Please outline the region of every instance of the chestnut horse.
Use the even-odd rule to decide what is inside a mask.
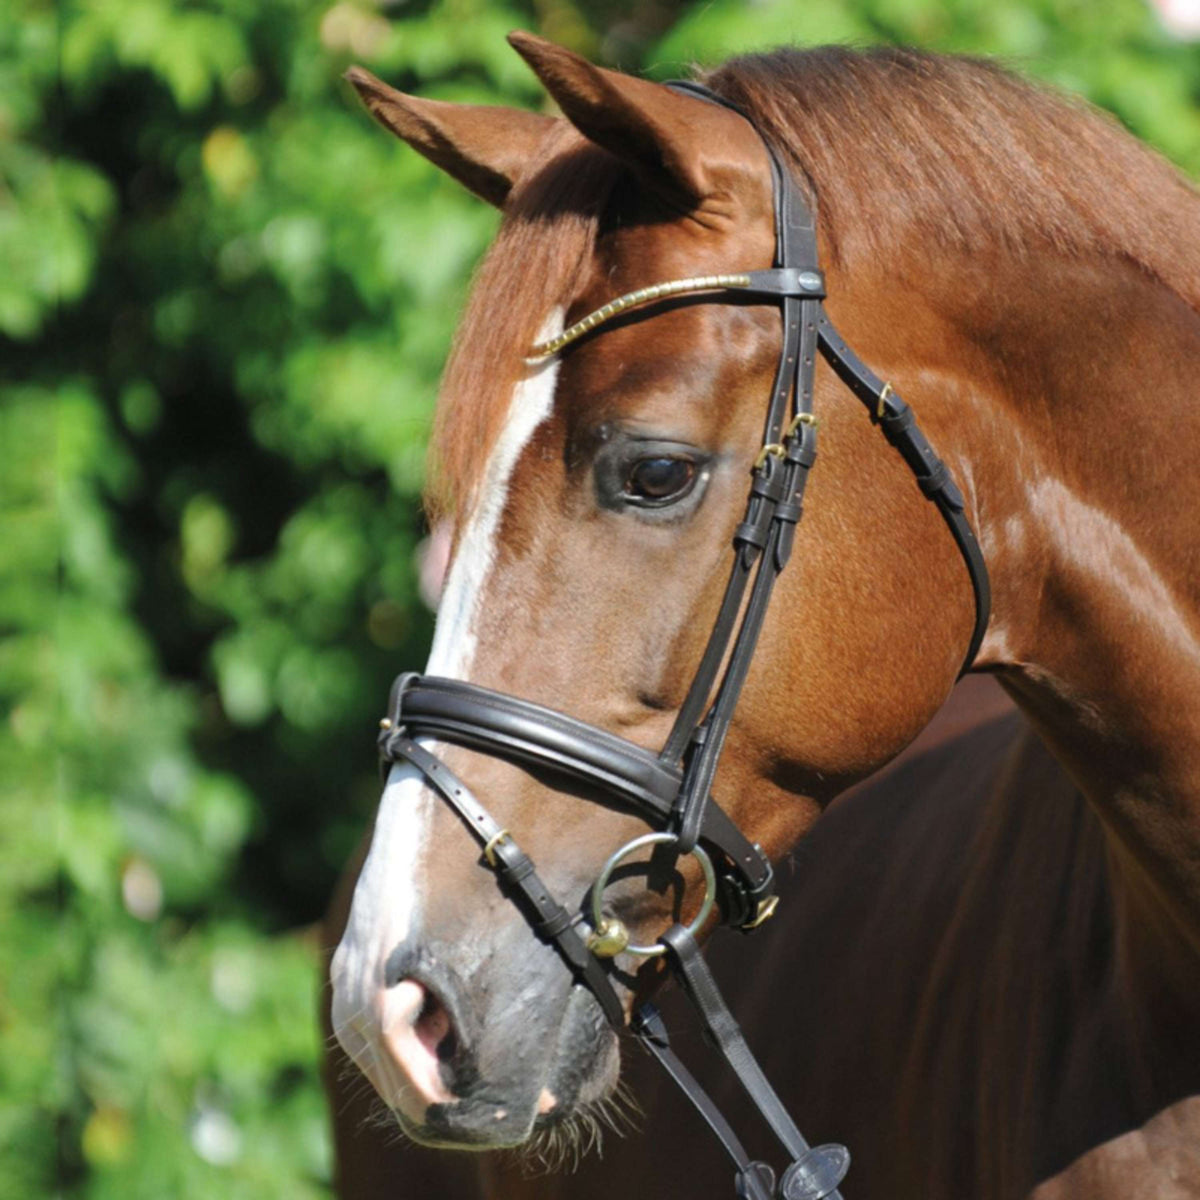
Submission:
[[[770,139],[816,210],[830,312],[860,355],[908,395],[962,490],[993,579],[993,613],[973,668],[997,675],[1086,797],[1121,885],[1114,940],[1115,977],[1155,979],[1138,1010],[1152,1027],[1194,1029],[1200,982],[1200,567],[1194,514],[1200,483],[1186,470],[1200,438],[1190,370],[1200,351],[1200,201],[1177,173],[1100,116],[983,64],[898,50],[783,52],[731,61],[705,80],[750,117],[610,71],[527,34],[512,37],[566,118],[414,100],[357,71],[351,78],[379,120],[506,215],[469,303],[438,408],[436,499],[455,519],[454,555],[428,670],[553,707],[654,751],[664,743],[712,624],[780,347],[774,305],[674,301],[614,322],[540,367],[527,363],[533,345],[618,295],[671,279],[766,269],[774,256],[771,175],[758,129]],[[497,886],[460,819],[406,766],[392,769],[331,974],[336,1035],[411,1136],[448,1145],[508,1146],[605,1103],[617,1083],[618,1050],[595,1001]],[[975,602],[956,546],[901,464],[834,377],[817,372],[815,405],[823,438],[792,570],[781,576],[714,786],[714,799],[774,858],[792,848],[836,794],[900,752],[930,720],[952,687],[975,622]],[[580,903],[607,856],[645,826],[547,774],[451,745],[438,754],[516,835],[555,894]],[[668,893],[620,898],[635,940],[651,944],[677,913]],[[649,968],[623,994],[654,985]],[[682,908],[696,906],[694,872]]]
[[[1151,1018],[1158,973],[1129,974],[1114,955],[1122,876],[1106,858],[1104,832],[1073,784],[990,679],[966,678],[917,741],[883,771],[842,795],[802,844],[783,883],[781,913],[757,938],[715,938],[710,958],[750,1036],[803,1125],[844,1139],[854,1148],[853,1194],[911,1200],[1020,1197],[1044,1177],[1034,1200],[1111,1200],[1136,1195],[1161,1200],[1200,1193],[1200,1021],[1157,1027]],[[635,1134],[608,1142],[569,1176],[533,1174],[536,1165],[510,1155],[457,1156],[404,1143],[371,1118],[372,1101],[336,1047],[326,1063],[339,1166],[339,1194],[346,1200],[435,1195],[445,1200],[604,1200],[635,1180],[640,1194],[664,1198],[717,1194],[724,1164],[654,1063],[636,1052],[624,1069],[642,1111]],[[336,946],[346,919],[356,866],[347,872],[326,924],[327,945]],[[731,1081],[715,1076],[713,1090],[731,1110],[739,1100]],[[813,987],[816,964],[829,986]],[[689,1024],[676,1005],[671,1024]]]

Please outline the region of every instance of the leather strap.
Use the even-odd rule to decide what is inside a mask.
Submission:
[[[774,268],[753,275],[776,280],[784,335],[764,426],[763,449],[755,466],[746,517],[734,535],[735,559],[729,585],[701,663],[664,748],[663,758],[670,763],[688,747],[684,783],[675,803],[671,828],[678,834],[678,853],[689,853],[701,835],[716,769],[764,621],[775,580],[790,556],[808,474],[816,453],[816,423],[811,420],[814,376],[823,281],[819,269],[814,219],[790,172],[784,168],[773,146],[764,139],[772,174],[775,200],[776,248]],[[723,106],[748,119],[739,107],[695,83],[668,84],[680,92]],[[733,646],[716,696],[703,721],[699,719],[731,640]],[[758,563],[749,601],[737,625],[738,613],[751,568]],[[807,279],[822,281],[819,291],[790,290],[790,284]]]
[[[831,1145],[812,1148],[800,1133],[751,1052],[738,1025],[730,1013],[692,935],[681,925],[675,924],[659,939],[667,948],[671,968],[695,1007],[711,1040],[735,1074],[745,1091],[793,1161],[780,1180],[780,1195],[788,1200],[842,1200],[837,1187],[849,1167],[849,1154],[843,1146]]]
[[[671,1048],[666,1027],[656,1006],[647,1002],[635,1012],[631,1026],[632,1031],[643,1047],[655,1058],[692,1104],[720,1142],[736,1168],[735,1185],[737,1196],[749,1200],[772,1200],[775,1190],[775,1174],[767,1163],[751,1161],[740,1140],[711,1098]]]
[[[822,311],[819,331],[821,352],[840,379],[866,406],[873,422],[880,425],[889,443],[895,447],[913,472],[922,491],[937,507],[955,540],[967,569],[975,601],[975,621],[971,638],[960,672],[960,678],[972,666],[985,635],[990,615],[990,580],[981,548],[965,513],[964,499],[949,470],[935,452],[917,423],[912,409],[896,392],[859,359]]]

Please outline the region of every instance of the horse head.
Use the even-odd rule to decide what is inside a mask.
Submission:
[[[356,70],[350,77],[377,119],[504,213],[503,225],[475,287],[439,401],[436,466],[440,501],[452,514],[454,550],[427,671],[552,707],[656,753],[668,738],[722,603],[730,543],[742,514],[781,348],[779,305],[742,297],[663,299],[539,359],[533,349],[615,298],[664,281],[770,269],[776,250],[771,166],[762,140],[741,114],[592,64],[539,38],[512,38],[559,105],[566,119],[413,99]],[[597,1004],[480,862],[479,843],[409,764],[392,766],[345,936],[333,964],[337,1035],[416,1139],[488,1146],[521,1143],[534,1129],[603,1102],[618,1078],[617,1042]],[[769,856],[786,851],[836,792],[900,750],[935,712],[955,679],[975,616],[971,592],[953,541],[833,376],[817,380],[823,454],[832,468],[813,475],[797,570],[783,577],[730,728],[714,798]],[[436,752],[522,845],[549,889],[571,907],[582,906],[606,857],[645,829],[645,822],[581,784],[454,744]],[[694,915],[703,885],[694,863],[684,859],[668,881],[626,862],[603,899],[637,942],[652,944],[674,918]],[[625,1002],[658,974],[619,954],[615,973]],[[828,287],[852,315],[855,292],[833,270]],[[879,614],[902,614],[911,635],[897,644]]]

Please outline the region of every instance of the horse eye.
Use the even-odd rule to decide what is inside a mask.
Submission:
[[[688,459],[662,456],[643,458],[634,463],[625,482],[624,492],[626,500],[634,504],[649,505],[662,505],[679,500],[690,491],[696,476],[696,464]]]

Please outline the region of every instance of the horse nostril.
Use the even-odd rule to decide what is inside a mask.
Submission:
[[[426,989],[423,1003],[414,1025],[414,1030],[422,1044],[443,1063],[449,1062],[453,1057],[457,1048],[457,1038],[449,1013],[435,993]]]
[[[457,1050],[458,1040],[450,1014],[442,1001],[429,987],[408,977],[388,988],[383,998],[382,1045],[386,1058],[398,1072],[402,1086],[390,1102],[415,1119],[419,1119],[430,1104],[451,1102],[454,1098],[443,1072],[443,1065]]]

